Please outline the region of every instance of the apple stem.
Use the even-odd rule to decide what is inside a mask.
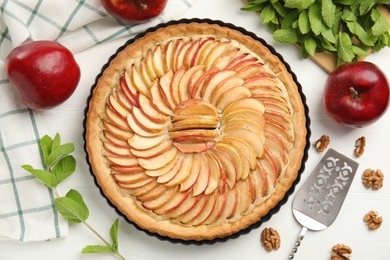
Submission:
[[[142,8],[143,9],[145,10],[148,9],[148,5],[144,3],[143,4],[140,0],[136,0],[136,1]]]
[[[355,88],[351,87],[349,89],[353,98],[358,99],[360,97],[359,94],[359,93]]]

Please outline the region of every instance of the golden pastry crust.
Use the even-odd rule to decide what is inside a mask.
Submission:
[[[126,47],[114,58],[98,80],[90,101],[86,121],[86,148],[90,165],[98,183],[106,197],[131,221],[151,232],[177,239],[188,240],[209,240],[228,236],[246,228],[257,222],[281,201],[294,182],[300,169],[306,143],[306,122],[305,111],[298,88],[284,64],[261,43],[238,31],[215,24],[199,23],[187,23],[168,26],[149,33]],[[193,185],[184,191],[183,180],[178,181],[164,182],[155,171],[152,158],[141,158],[147,153],[152,153],[152,148],[144,150],[126,146],[129,140],[137,141],[133,138],[135,130],[130,121],[138,118],[135,114],[142,110],[135,107],[131,112],[131,105],[122,100],[124,93],[120,86],[126,78],[125,72],[130,74],[134,66],[140,73],[149,53],[161,51],[169,42],[188,41],[199,43],[208,38],[218,42],[227,42],[230,47],[218,56],[228,56],[228,50],[239,50],[229,61],[243,54],[247,57],[255,57],[266,73],[272,75],[272,80],[276,82],[278,100],[283,100],[283,105],[271,101],[271,97],[255,84],[250,84],[247,77],[247,85],[239,86],[240,90],[233,92],[247,101],[256,100],[265,109],[260,113],[253,113],[256,118],[255,128],[260,141],[258,145],[251,144],[253,149],[257,151],[255,165],[251,165],[249,172],[243,173],[238,177],[232,179],[226,165],[222,165],[221,151],[230,152],[227,143],[237,138],[237,127],[230,122],[234,112],[227,113],[227,106],[232,103],[227,96],[211,105],[212,101],[200,101],[207,91],[194,91],[183,94],[177,94],[180,105],[171,100],[172,114],[161,114],[161,122],[156,119],[153,129],[145,134],[162,146],[162,140],[169,140],[164,152],[168,153],[168,147],[182,164],[189,163],[193,166],[197,163],[201,165],[214,163],[220,172],[212,172],[217,182],[197,194]],[[174,195],[168,200],[173,203],[173,198],[183,197],[182,201],[197,199],[196,206],[204,200],[205,208],[209,207],[214,220],[186,216],[173,214],[174,210],[156,206],[156,199],[170,192]],[[109,159],[131,157],[136,166],[129,166],[146,185],[141,192],[119,174],[124,170]],[[195,99],[207,113],[195,124],[187,116],[185,120],[178,116],[177,108],[184,105],[182,98]],[[174,81],[167,71],[177,72],[178,68],[167,68],[154,80],[147,76],[143,77],[149,89],[157,88],[155,84],[165,84],[160,82],[162,78]],[[116,119],[112,119],[107,111],[115,107],[110,102],[123,102],[119,107],[124,108],[123,117],[115,128]],[[230,216],[222,208],[237,197],[241,211]],[[212,69],[216,62],[208,64],[204,61],[198,76]],[[183,125],[194,127],[196,134],[196,138],[188,132],[182,130]],[[143,95],[140,88],[142,98],[149,100],[153,98],[148,89]],[[248,195],[239,197],[237,189],[245,190]],[[198,131],[199,121],[204,125],[209,124],[204,130]],[[184,71],[196,66],[188,61]],[[212,109],[204,109],[216,105],[217,119]],[[272,166],[278,174],[274,175],[269,171]],[[160,74],[157,67],[152,74]],[[212,212],[218,206],[221,212]],[[165,91],[160,87],[160,96]],[[134,183],[134,174],[129,182]],[[115,131],[121,132],[115,138]],[[213,131],[213,138],[207,135]],[[262,171],[268,170],[263,176]],[[175,124],[176,120],[182,123]],[[191,108],[186,112],[191,113]]]

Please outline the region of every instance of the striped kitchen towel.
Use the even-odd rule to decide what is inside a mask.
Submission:
[[[41,136],[48,133],[45,124],[37,124],[38,118],[44,121],[46,115],[26,108],[20,101],[14,89],[9,86],[4,70],[4,61],[9,52],[15,47],[27,41],[44,39],[58,41],[76,54],[92,46],[125,36],[130,37],[162,22],[181,18],[184,13],[192,6],[195,0],[169,0],[164,12],[158,17],[145,23],[131,24],[123,22],[108,15],[98,0],[0,0],[0,87],[1,91],[0,100],[0,237],[25,241],[37,241],[63,237],[68,235],[68,224],[53,208],[54,193],[19,166],[26,164],[30,164],[37,168],[42,168],[42,156],[39,151],[38,141]]]

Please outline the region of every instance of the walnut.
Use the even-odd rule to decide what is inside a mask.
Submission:
[[[275,229],[271,228],[266,228],[262,231],[261,236],[261,241],[263,245],[268,252],[272,251],[273,249],[275,250],[279,249],[281,243],[279,234]]]
[[[351,257],[352,250],[350,247],[343,244],[338,244],[332,247],[332,249],[331,260],[343,260],[350,259]]]
[[[373,190],[377,190],[381,188],[383,185],[384,175],[380,169],[374,170],[370,169],[366,169],[363,173],[361,179],[362,177],[362,182],[365,187],[368,188],[372,188]]]
[[[314,145],[317,151],[318,152],[322,152],[326,149],[330,142],[330,140],[329,136],[325,135],[323,135],[320,137],[321,138],[317,140]]]
[[[366,138],[363,136],[359,138],[355,141],[355,146],[354,153],[356,157],[361,157],[363,155],[365,148],[366,142]]]
[[[378,216],[378,212],[371,210],[364,216],[364,220],[366,223],[369,229],[372,230],[378,229],[381,225],[383,221],[383,218],[380,216]]]

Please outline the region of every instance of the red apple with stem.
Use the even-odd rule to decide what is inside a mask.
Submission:
[[[78,84],[80,77],[80,69],[71,52],[61,44],[53,41],[42,40],[25,43],[13,49],[9,54],[5,62],[5,69],[11,86],[16,88],[23,103],[28,107],[32,109],[43,109],[52,107],[62,103],[71,96]]]
[[[352,127],[363,127],[373,123],[381,117],[388,107],[389,101],[389,84],[387,78],[378,66],[370,62],[364,61],[347,63],[340,66],[330,74],[326,82],[323,99],[326,112],[334,120],[344,125]]]
[[[131,22],[139,22],[146,21],[159,15],[164,9],[167,3],[167,0],[101,0],[102,5],[106,10],[109,13],[113,16],[119,19]]]

